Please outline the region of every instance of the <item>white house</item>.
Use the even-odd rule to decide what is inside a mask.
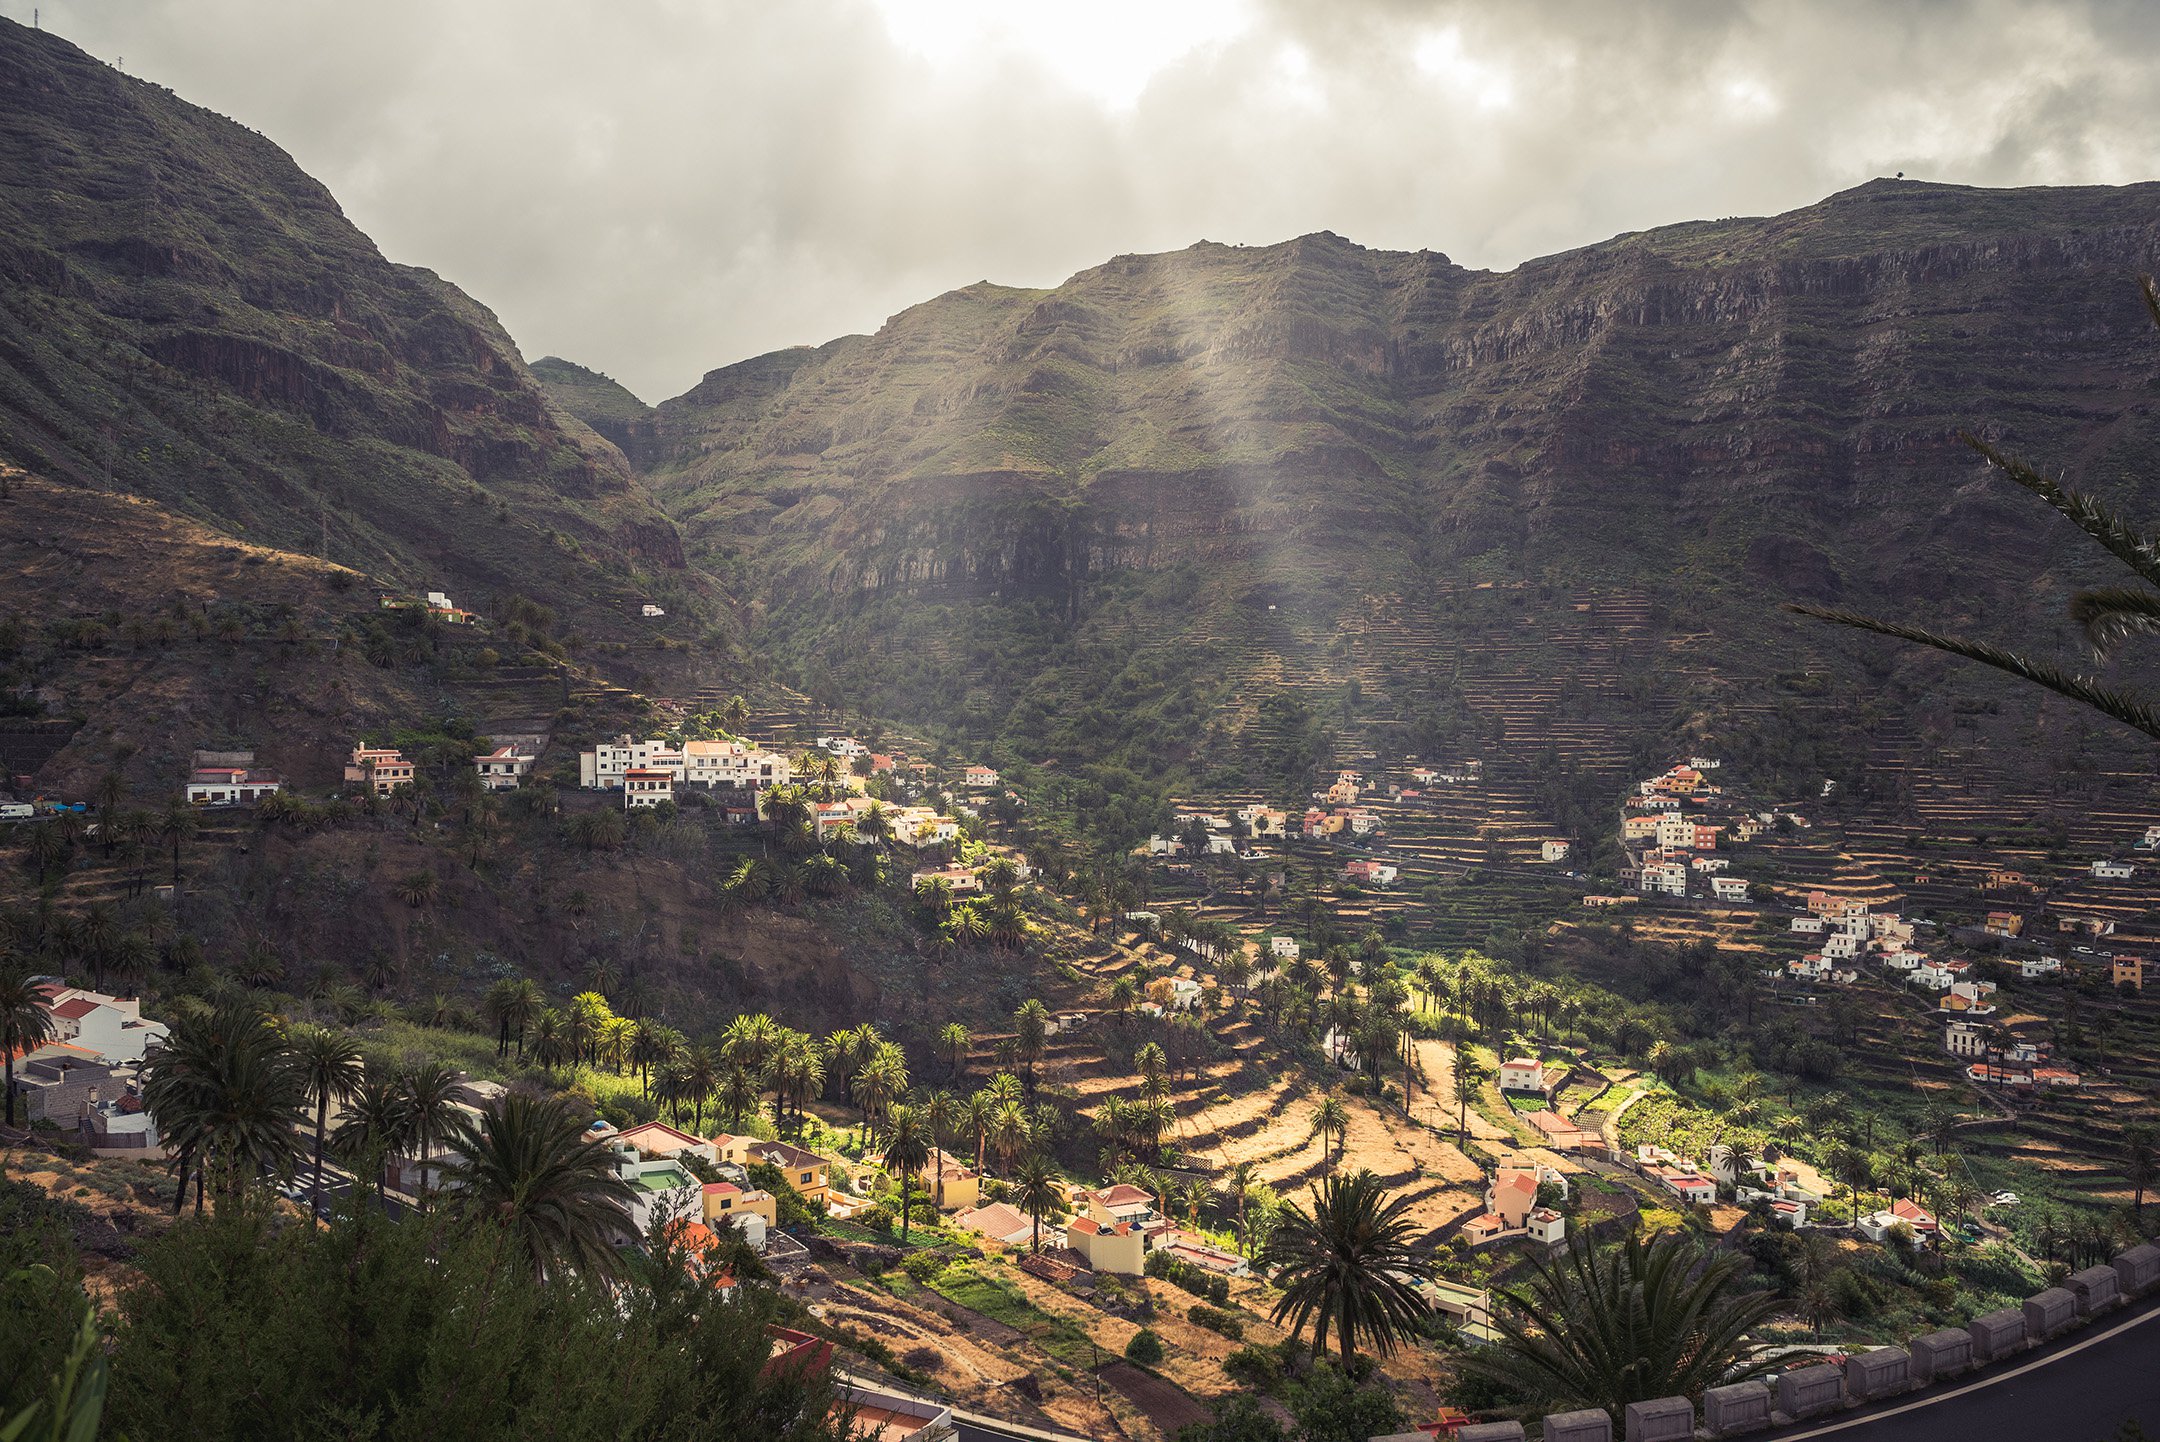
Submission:
[[[1278,934],[1268,937],[1269,955],[1276,960],[1295,960],[1299,957],[1301,949],[1299,941],[1295,938]]]
[[[1817,915],[1792,916],[1789,923],[1789,931],[1793,933],[1820,934],[1825,928],[1824,918]]]
[[[635,741],[623,734],[611,743],[602,743],[580,754],[580,786],[586,789],[614,789],[623,785],[626,776],[631,770],[660,771],[679,779],[685,772],[685,753],[671,747],[663,737]]]
[[[1560,1078],[1558,1074],[1550,1074],[1541,1059],[1516,1058],[1503,1061],[1499,1069],[1498,1084],[1500,1090],[1546,1094]]]
[[[1691,861],[1691,866],[1696,872],[1707,875],[1714,875],[1728,869],[1731,863],[1728,858],[1711,856],[1696,856]]]
[[[1655,863],[1641,867],[1638,879],[1639,891],[1646,893],[1654,892],[1683,897],[1687,894],[1687,867],[1678,863]]]
[[[1848,932],[1841,931],[1822,938],[1822,956],[1831,959],[1849,959],[1859,955],[1861,948],[1860,940]]]
[[[1570,853],[1570,843],[1565,840],[1548,840],[1541,841],[1541,860],[1550,864],[1566,860]]]
[[[1348,881],[1384,888],[1393,885],[1399,876],[1399,869],[1391,863],[1361,859],[1350,862],[1343,873]]]
[[[2160,824],[2148,826],[2139,841],[2134,844],[2140,849],[2160,849]]]
[[[675,773],[662,769],[634,768],[625,772],[623,778],[624,803],[627,810],[651,808],[674,799]]]
[[[163,1023],[142,1018],[139,999],[120,998],[93,991],[48,984],[38,988],[47,998],[54,1040],[87,1051],[108,1065],[141,1061],[149,1047],[163,1044],[170,1033]]]
[[[1987,1050],[1989,1033],[1983,1028],[1964,1021],[1955,1021],[1946,1028],[1945,1041],[1946,1050],[1953,1056],[1966,1059],[1972,1059],[1984,1056]]]
[[[760,790],[790,782],[793,768],[787,756],[739,741],[695,740],[686,742],[683,748],[683,782],[703,789]]]
[[[1661,847],[1671,849],[1692,849],[1695,840],[1696,824],[1692,819],[1677,813],[1671,813],[1660,817],[1656,833],[1658,843]]]
[[[815,743],[816,747],[842,759],[851,761],[858,757],[870,754],[867,746],[855,738],[838,736],[817,737]]]
[[[2097,860],[2092,863],[2090,870],[2092,876],[2097,879],[2122,880],[2131,879],[2134,874],[2134,867],[2129,863],[2111,860]]]
[[[986,789],[995,787],[1000,784],[1000,773],[992,767],[981,765],[972,765],[965,768],[963,775],[963,784],[970,789]]]
[[[1741,878],[1725,876],[1715,876],[1710,883],[1715,900],[1741,902],[1747,901],[1749,894],[1749,886],[1747,881]]]
[[[2062,970],[2062,962],[2060,958],[2051,956],[2033,956],[2020,959],[2020,973],[2022,978],[2028,980],[2040,979],[2058,973]]]
[[[186,799],[191,805],[208,806],[251,804],[282,789],[282,781],[275,772],[241,767],[204,767],[192,772],[186,785]]]
[[[514,790],[531,771],[537,758],[520,750],[515,745],[504,745],[487,754],[475,756],[474,762],[482,787],[489,791]]]

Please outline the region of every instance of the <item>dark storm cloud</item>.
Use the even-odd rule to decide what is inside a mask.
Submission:
[[[2126,182],[2160,174],[2160,31],[2143,5],[2005,0],[1896,4],[1679,3],[1454,5],[1395,0],[722,0],[600,5],[587,0],[390,0],[340,7],[282,0],[61,0],[43,5],[46,27],[268,134],[328,185],[391,258],[435,268],[496,309],[530,356],[554,351],[612,373],[652,400],[682,390],[711,365],[875,325],[896,309],[976,278],[1045,286],[1113,254],[1214,240],[1263,243],[1324,227],[1376,247],[1437,250],[1492,268],[1656,223],[1788,209],[1883,173],[1992,185]]]

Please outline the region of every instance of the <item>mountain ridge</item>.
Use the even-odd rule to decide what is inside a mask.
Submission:
[[[1779,217],[1687,222],[1531,260],[1507,272],[1471,271],[1434,252],[1372,251],[1325,231],[1261,248],[1212,244],[1108,260],[1046,290],[971,285],[898,312],[879,331],[721,366],[651,412],[661,457],[641,469],[683,529],[687,551],[747,601],[756,637],[826,695],[913,722],[952,721],[976,737],[1041,733],[1029,701],[1100,693],[1115,677],[1104,649],[1190,644],[1224,675],[1294,674],[1347,685],[1352,669],[1328,661],[1329,639],[1359,611],[1392,606],[1445,651],[1452,591],[1489,582],[1565,588],[1578,608],[1616,591],[1645,591],[1699,641],[1702,685],[1741,705],[1769,670],[1820,670],[1853,646],[1776,616],[1768,600],[1837,597],[2002,633],[2035,581],[2081,565],[2065,536],[1992,481],[1956,436],[1974,427],[2134,508],[2154,501],[2160,442],[2148,396],[2160,364],[2133,278],[2160,265],[2160,184],[2005,191],[1876,180]],[[1227,696],[1196,697],[1165,750],[1190,757]],[[1661,724],[1671,687],[1628,708],[1631,726]],[[1035,759],[1099,760],[1094,747],[1058,745]],[[1449,705],[1442,686],[1403,703],[1420,713]]]
[[[395,264],[347,220],[333,196],[265,137],[96,61],[59,37],[0,21],[0,455],[52,478],[141,494],[228,533],[353,564],[394,584],[464,592],[488,602],[552,573],[559,600],[589,634],[632,636],[638,576],[677,575],[684,598],[701,584],[686,572],[677,534],[617,449],[549,399],[490,310],[427,269]]]

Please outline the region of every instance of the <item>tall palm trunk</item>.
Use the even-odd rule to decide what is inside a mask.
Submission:
[[[311,1223],[320,1219],[320,1202],[324,1173],[324,1149],[327,1118],[328,1097],[326,1093],[319,1098],[314,1141],[314,1173],[311,1191]]]

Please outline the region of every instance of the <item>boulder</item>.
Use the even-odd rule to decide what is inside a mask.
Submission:
[[[1520,1422],[1510,1420],[1470,1425],[1459,1429],[1455,1435],[1457,1442],[1525,1442],[1525,1429]],[[1428,1442],[1428,1434],[1419,1434],[1421,1442]]]

